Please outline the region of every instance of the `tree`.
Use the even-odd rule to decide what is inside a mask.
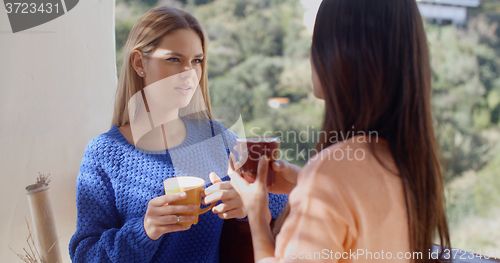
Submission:
[[[430,49],[433,74],[433,111],[436,122],[436,135],[441,148],[441,156],[445,171],[446,178],[449,179],[470,169],[477,170],[481,169],[490,159],[491,145],[483,130],[498,126],[497,112],[500,102],[497,95],[500,90],[500,68],[498,52],[484,42],[489,41],[497,41],[495,36],[491,34],[493,25],[489,24],[485,17],[480,17],[471,20],[467,30],[461,30],[451,26],[441,27],[427,24],[426,28]]]

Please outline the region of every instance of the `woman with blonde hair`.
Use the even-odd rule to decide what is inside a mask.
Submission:
[[[198,21],[188,13],[174,8],[159,7],[149,11],[141,17],[131,30],[125,49],[126,53],[119,78],[112,124],[111,129],[90,141],[85,150],[77,181],[77,229],[70,242],[69,249],[72,262],[219,262],[219,241],[224,219],[247,217],[240,197],[232,187],[227,176],[221,178],[209,173],[227,174],[228,156],[237,136],[212,118],[207,82],[206,59],[206,37]],[[205,180],[205,203],[218,202],[211,213],[200,214],[198,224],[186,226],[179,224],[194,221],[194,216],[178,215],[200,209],[191,205],[171,205],[170,203],[187,198],[185,193],[165,194],[163,180],[179,176],[197,176]],[[286,201],[286,196],[270,195],[272,214],[277,217]]]

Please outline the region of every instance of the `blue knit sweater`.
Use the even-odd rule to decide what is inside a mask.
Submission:
[[[116,126],[90,141],[85,150],[77,181],[77,228],[68,246],[72,262],[219,262],[219,243],[223,222],[217,215],[210,211],[199,216],[199,222],[188,230],[165,234],[156,241],[152,240],[146,235],[143,225],[143,220],[148,203],[151,199],[165,194],[163,184],[165,179],[177,176],[192,175],[204,178],[207,186],[211,185],[208,174],[214,170],[225,181],[229,180],[227,174],[227,152],[235,143],[236,136],[219,123],[182,118],[187,129],[187,136],[182,144],[164,151],[152,152],[138,150],[126,140]],[[287,195],[270,195],[270,207],[273,219],[279,215],[287,200]]]

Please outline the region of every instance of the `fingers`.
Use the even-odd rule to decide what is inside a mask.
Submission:
[[[238,172],[233,172],[229,174],[230,179],[231,178],[230,182],[233,188],[240,194],[241,194],[241,189],[244,188],[242,189],[248,188],[249,184],[246,180],[241,177]]]
[[[285,165],[284,161],[280,160],[277,160],[272,163],[272,168],[274,171],[279,172],[283,171],[285,167]]]
[[[232,189],[232,187],[229,181],[227,181],[223,182],[217,183],[209,187],[204,190],[205,195],[207,196],[221,190],[227,190]]]
[[[241,162],[237,161],[234,163],[234,167],[236,170],[234,171],[236,171],[242,168],[243,164]]]
[[[245,174],[242,174],[242,176],[246,181],[250,183],[254,183],[256,179],[255,177]]]
[[[236,163],[235,157],[233,153],[231,153],[229,154],[229,158],[228,173],[229,173],[233,171],[234,171],[238,170],[235,168],[235,161]]]
[[[219,200],[223,201],[232,199],[238,196],[238,194],[234,188],[233,190],[232,186],[230,190],[220,190],[212,194],[208,195],[204,199],[205,204],[207,204],[219,201]],[[230,186],[230,184],[232,183],[228,182]]]
[[[240,149],[235,146],[235,148],[239,156],[239,161],[243,163],[245,163],[248,158],[248,149],[247,149],[245,144],[242,144],[245,146],[241,148],[243,149]]]
[[[222,213],[219,213],[218,216],[219,218],[224,219],[228,219],[237,218],[241,219],[246,217],[247,215],[247,214],[244,209],[245,208],[240,208],[242,209],[237,209]]]
[[[232,199],[218,205],[211,209],[215,213],[221,213],[225,212],[242,207],[243,205],[243,203],[241,201],[241,199]]]
[[[221,178],[216,174],[216,173],[212,172],[209,175],[210,181],[211,179],[212,184],[215,184],[219,182],[222,182]]]
[[[194,215],[179,215],[179,222],[177,222],[177,215],[165,215],[167,216],[162,216],[152,219],[154,224],[159,225],[173,225],[179,223],[183,223],[192,222],[196,220],[196,216]]]
[[[213,185],[203,190],[201,194],[201,197],[203,197],[207,196],[216,191],[222,189],[230,189],[230,186],[228,182],[227,185],[220,186],[222,185],[219,184],[223,183],[223,182],[218,175],[213,172],[211,172],[209,176],[210,179]]]
[[[256,181],[256,182],[261,184],[266,185],[267,174],[268,172],[269,160],[267,156],[263,156],[259,161],[257,174]]]
[[[158,214],[159,216],[172,215],[177,215],[177,214],[193,212],[197,211],[200,208],[196,205],[167,205],[158,208]]]
[[[174,214],[185,212],[193,212],[198,210],[198,207],[195,205],[166,205],[157,207],[152,205],[153,199],[148,203],[148,206],[143,221],[143,225],[146,233],[149,238],[153,240],[156,240],[166,233],[186,230],[190,228],[190,226],[186,226],[177,225],[177,223],[192,222],[196,220],[196,215],[179,215],[179,217]],[[179,218],[179,221],[176,219]]]
[[[236,171],[240,169],[242,166],[241,162],[237,161],[236,162],[236,158],[231,152],[229,157],[230,159],[230,169],[231,167],[232,171]]]
[[[187,195],[186,194],[185,192],[181,192],[183,193],[168,194],[151,199],[148,205],[155,206],[162,206],[168,203],[169,203],[185,199]]]

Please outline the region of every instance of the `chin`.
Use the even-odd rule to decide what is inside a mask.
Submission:
[[[187,98],[180,100],[176,103],[176,107],[179,108],[183,108],[187,107],[190,103],[191,102],[191,98]]]
[[[317,99],[324,100],[324,98],[323,93],[319,91],[319,92],[315,90],[314,89],[313,94]]]
[[[189,104],[190,103],[178,103],[175,105],[176,106],[174,107],[179,109],[187,107]]]

